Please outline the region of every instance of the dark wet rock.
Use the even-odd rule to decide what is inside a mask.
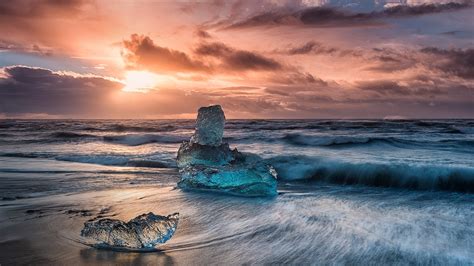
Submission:
[[[244,154],[235,149],[231,150],[228,143],[222,143],[222,133],[216,134],[212,133],[211,136],[219,136],[219,138],[213,138],[213,143],[221,143],[218,145],[208,145],[196,142],[196,135],[202,136],[206,134],[205,130],[208,129],[212,131],[215,128],[212,123],[208,123],[204,126],[198,126],[203,121],[216,121],[218,128],[223,130],[225,118],[222,112],[222,120],[214,117],[221,118],[218,111],[223,111],[220,107],[212,106],[214,112],[205,112],[200,110],[209,110],[205,108],[199,108],[198,120],[195,133],[189,142],[183,142],[178,151],[177,162],[181,177],[178,186],[183,189],[190,189],[209,190],[228,193],[245,196],[273,196],[277,195],[276,186],[276,180],[277,176],[273,167],[263,162],[260,157],[250,154]],[[205,116],[209,114],[212,117],[209,119]],[[200,132],[197,134],[199,128]]]
[[[152,248],[160,243],[164,243],[172,237],[177,227],[179,219],[179,214],[175,213],[167,216],[156,215],[151,213],[140,215],[127,222],[115,219],[104,219],[89,221],[85,223],[81,232],[81,236],[96,240],[98,245],[104,245],[113,247],[139,249],[146,248]]]

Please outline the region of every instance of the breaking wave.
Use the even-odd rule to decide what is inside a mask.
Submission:
[[[278,156],[267,160],[273,165],[277,172],[280,179],[288,181],[297,180],[318,180],[332,183],[353,185],[355,184],[372,186],[404,188],[426,190],[447,190],[474,193],[474,167],[468,167],[449,166],[431,165],[422,165],[403,163],[394,163],[354,162],[338,161],[319,157],[297,156]]]
[[[464,147],[474,146],[474,140],[466,139],[444,139],[428,141],[420,140],[411,140],[393,137],[364,137],[342,136],[319,136],[299,134],[295,133],[296,134],[287,134],[282,138],[286,143],[299,146],[323,146],[328,147],[335,146],[349,146],[367,144],[385,144],[400,147],[421,146],[438,145],[443,144],[446,148],[446,144],[454,146]]]

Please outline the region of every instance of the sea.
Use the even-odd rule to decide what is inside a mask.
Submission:
[[[189,139],[194,130],[194,120],[0,120],[0,228],[0,263],[52,264],[153,263],[158,259],[167,264],[324,264],[401,265],[411,264],[432,265],[474,265],[474,120],[452,120],[227,120],[223,140],[241,152],[257,154],[277,170],[279,195],[275,198],[244,198],[210,193],[184,192],[175,187],[179,176],[175,161],[177,151],[181,143]],[[103,207],[116,210],[110,216],[132,219],[131,215],[151,211],[180,212],[182,220],[175,237],[166,244],[160,254],[118,255],[113,251],[97,251],[81,244],[79,232],[83,222],[100,213]],[[99,198],[107,191],[118,191],[122,189],[138,197],[134,198],[120,198],[120,204],[110,195]],[[49,243],[53,246],[44,251],[41,242],[55,234]],[[76,221],[68,225],[56,219],[70,218]],[[58,224],[53,227],[39,226],[45,222]],[[74,206],[85,212],[70,212]]]

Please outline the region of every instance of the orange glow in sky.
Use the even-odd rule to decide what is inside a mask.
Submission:
[[[158,76],[152,73],[145,71],[127,71],[124,83],[125,83],[125,87],[121,90],[129,92],[146,92],[154,88],[158,84],[159,80]]]
[[[0,68],[0,117],[14,118],[45,117],[118,118],[131,115],[135,118],[152,117],[182,117],[205,105],[221,104],[230,118],[376,118],[393,117],[426,118],[474,118],[474,27],[474,2],[461,0],[418,0],[414,1],[368,0],[341,1],[337,0],[297,1],[293,0],[159,1],[153,0],[131,1],[82,0],[74,1],[0,1]],[[124,95],[125,103],[107,102],[109,95]]]

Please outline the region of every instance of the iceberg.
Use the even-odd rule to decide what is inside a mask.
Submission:
[[[207,190],[227,193],[244,196],[273,196],[277,195],[277,174],[271,165],[266,164],[258,155],[240,153],[236,148],[231,150],[228,143],[222,143],[225,121],[225,117],[224,113],[219,105],[202,107],[198,110],[198,114],[196,124],[196,131],[189,141],[184,141],[179,148],[177,156],[177,163],[181,178],[177,186],[185,190]]]
[[[98,245],[121,248],[144,249],[152,248],[160,243],[164,243],[172,237],[177,227],[179,219],[179,213],[175,213],[167,216],[156,215],[151,213],[140,215],[127,222],[115,219],[104,219],[88,221],[84,224],[84,227],[81,231],[81,236],[98,241]]]

